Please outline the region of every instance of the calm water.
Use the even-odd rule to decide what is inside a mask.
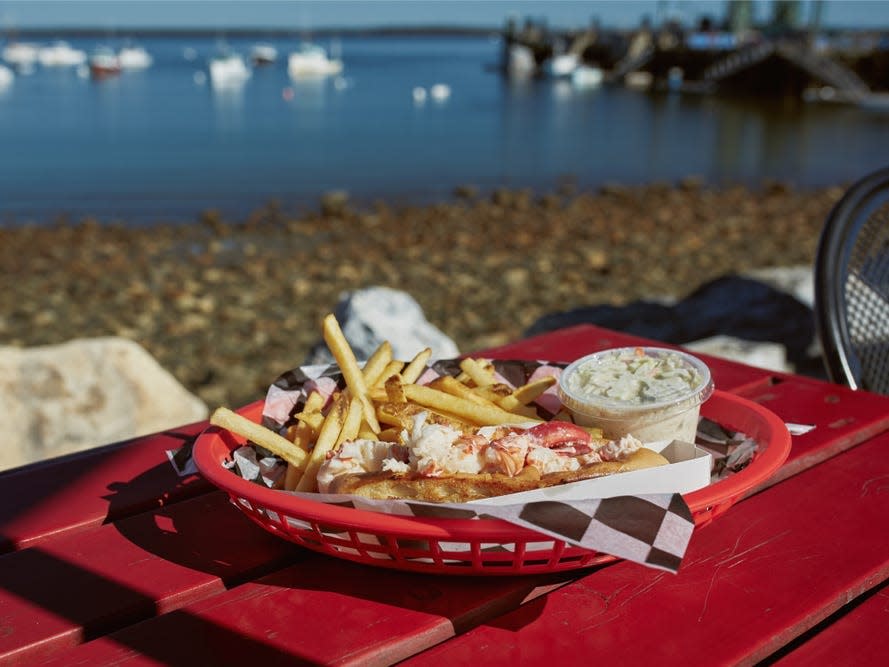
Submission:
[[[700,174],[713,184],[781,179],[803,186],[849,181],[887,162],[889,154],[889,114],[843,107],[650,94],[618,88],[577,91],[567,82],[539,81],[511,84],[489,69],[498,62],[499,42],[483,38],[347,37],[338,42],[345,65],[343,80],[298,84],[287,78],[286,57],[298,40],[279,40],[279,63],[259,70],[240,88],[219,92],[200,78],[218,45],[216,38],[151,38],[140,41],[155,57],[151,68],[97,81],[70,69],[36,69],[0,92],[0,223],[51,219],[60,213],[131,221],[190,220],[210,206],[238,216],[274,197],[287,208],[314,207],[324,190],[345,189],[358,201],[422,202],[449,197],[457,184],[473,184],[485,190],[502,185],[547,191],[569,177],[583,187],[609,182],[641,183]],[[446,82],[453,92],[447,101],[414,105],[412,88]],[[228,46],[245,54],[256,40],[229,40]],[[71,44],[91,52],[101,40],[71,39]],[[193,61],[184,56],[186,47],[196,51]]]

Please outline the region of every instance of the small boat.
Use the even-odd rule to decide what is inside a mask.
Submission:
[[[603,83],[604,77],[604,73],[601,68],[587,65],[580,65],[571,72],[571,79],[572,85],[576,88],[580,88],[585,89],[598,87]]]
[[[39,63],[45,67],[52,67],[75,66],[83,64],[87,62],[87,56],[86,52],[79,49],[74,49],[67,42],[59,41],[48,46],[42,47],[38,50],[37,57]]]
[[[339,74],[343,69],[343,63],[341,59],[329,57],[326,51],[319,45],[306,43],[302,45],[299,50],[289,54],[288,63],[288,72],[292,78],[327,76]]]
[[[564,53],[553,56],[548,64],[549,74],[554,77],[566,77],[571,75],[579,67],[580,61],[577,55],[572,53]]]
[[[252,76],[250,71],[241,55],[234,53],[229,53],[214,57],[210,62],[209,67],[211,84],[216,88],[232,87],[239,86]]]
[[[250,61],[256,66],[260,66],[272,64],[277,60],[278,54],[277,50],[273,45],[262,43],[260,43],[253,46],[250,53]]]
[[[153,58],[143,47],[133,46],[128,46],[120,49],[118,56],[121,69],[144,69],[150,67],[153,62]]]
[[[2,58],[9,64],[19,68],[28,68],[32,66],[36,63],[38,56],[39,48],[37,44],[25,42],[14,42],[6,45],[2,52]]]
[[[520,78],[532,77],[536,73],[537,65],[533,52],[529,47],[519,44],[514,44],[509,47],[508,58],[506,65],[508,74],[513,77]]]
[[[111,49],[104,47],[100,47],[89,57],[89,70],[93,77],[98,78],[103,78],[120,74],[121,70],[121,61],[118,55],[114,53]]]

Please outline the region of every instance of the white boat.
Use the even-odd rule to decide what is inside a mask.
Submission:
[[[533,76],[536,72],[537,66],[533,52],[529,47],[519,44],[514,44],[509,47],[507,66],[508,74],[513,77],[522,78]]]
[[[215,87],[230,87],[239,86],[252,76],[250,71],[241,55],[232,53],[218,56],[213,58],[210,62],[209,67],[211,84]]]
[[[326,51],[319,45],[306,43],[302,45],[299,50],[289,54],[288,61],[288,72],[292,78],[327,76],[339,74],[343,69],[343,63],[341,59],[329,57]]]
[[[14,79],[14,74],[12,70],[4,65],[0,65],[0,91],[4,90],[13,83]]]
[[[42,66],[49,67],[74,66],[80,65],[87,62],[87,55],[85,51],[72,48],[67,42],[59,41],[48,46],[42,47],[38,50],[37,59]]]
[[[2,58],[8,63],[16,67],[25,68],[33,66],[37,60],[39,48],[37,44],[24,42],[13,42],[5,46],[2,53]]]
[[[121,62],[119,56],[110,49],[106,47],[100,47],[90,55],[89,62],[89,69],[91,74],[97,78],[103,78],[120,74],[121,70]]]
[[[153,57],[143,47],[133,46],[128,46],[120,49],[118,57],[122,69],[144,69],[151,66],[153,62]]]
[[[594,88],[599,86],[603,83],[604,77],[604,73],[601,68],[587,65],[579,65],[571,74],[571,79],[572,85],[576,88]]]
[[[250,53],[250,60],[254,65],[259,66],[272,64],[277,61],[278,54],[277,50],[273,45],[262,43],[260,43],[253,46]]]
[[[556,77],[566,77],[571,75],[576,70],[580,63],[578,56],[572,53],[564,53],[553,56],[548,64],[548,69],[551,76]]]

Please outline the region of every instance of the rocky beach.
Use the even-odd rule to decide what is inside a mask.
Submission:
[[[622,305],[642,298],[681,297],[713,278],[760,268],[812,264],[824,218],[845,189],[843,185],[802,190],[774,183],[755,188],[736,186],[714,189],[690,178],[678,184],[614,185],[587,192],[568,186],[551,193],[504,190],[482,195],[470,186],[458,188],[449,201],[425,206],[396,206],[382,202],[364,208],[352,207],[347,196],[327,195],[315,213],[291,213],[272,202],[244,220],[228,220],[211,210],[190,224],[137,227],[87,220],[0,227],[0,344],[27,347],[98,336],[120,336],[138,342],[184,385],[211,406],[236,406],[261,398],[278,373],[301,364],[319,338],[319,323],[346,291],[379,285],[406,291],[418,301],[428,319],[467,352],[516,339],[542,315],[595,304]]]

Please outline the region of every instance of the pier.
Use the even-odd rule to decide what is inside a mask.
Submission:
[[[863,105],[884,104],[889,97],[889,34],[863,31],[831,31],[822,29],[818,10],[807,26],[799,22],[796,1],[775,2],[769,24],[753,26],[749,3],[738,0],[727,4],[726,16],[719,21],[703,16],[690,28],[666,18],[654,26],[646,17],[635,31],[602,28],[594,19],[586,29],[577,31],[551,30],[528,18],[520,28],[514,19],[507,22],[503,32],[503,72],[509,76],[543,77],[571,75],[575,70],[597,70],[604,85],[622,85],[653,90],[705,94],[754,94]]]

